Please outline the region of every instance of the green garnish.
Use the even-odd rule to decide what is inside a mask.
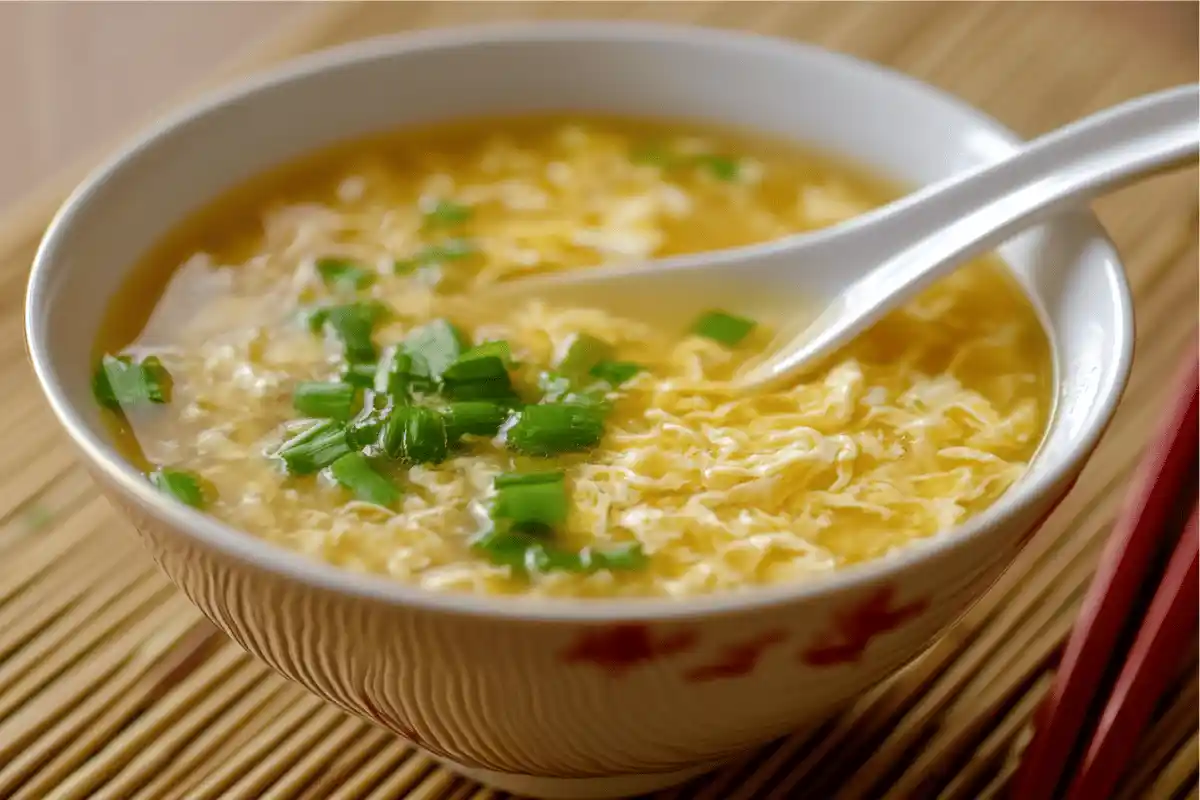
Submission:
[[[311,474],[319,471],[330,465],[339,458],[353,451],[346,434],[346,428],[341,424],[331,419],[315,425],[283,444],[276,454],[284,463],[289,473],[298,475]]]
[[[385,422],[387,414],[384,410],[373,408],[366,408],[350,421],[346,428],[346,439],[351,448],[355,450],[361,450],[378,442],[380,433]]]
[[[560,549],[547,542],[536,532],[509,531],[505,532],[492,531],[475,540],[473,547],[488,557],[493,563],[510,566],[524,572],[548,572],[553,570],[581,573],[590,573],[605,569],[614,571],[638,569],[645,566],[647,559],[640,545],[636,543],[620,546],[604,551],[588,549],[575,553]]]
[[[605,409],[597,404],[577,402],[561,402],[526,406],[519,414],[517,423],[507,432],[507,443],[510,448],[525,454],[543,456],[587,450],[597,445],[603,436]]]
[[[588,374],[597,364],[610,358],[613,352],[612,345],[598,338],[585,333],[580,333],[573,338],[563,358],[557,366],[557,372],[574,381]]]
[[[589,372],[591,376],[607,383],[615,389],[626,382],[642,371],[645,367],[633,362],[621,361],[601,361],[592,366]]]
[[[440,200],[431,208],[424,213],[425,223],[430,226],[451,226],[461,224],[469,220],[473,214],[473,209],[469,206],[450,200]]]
[[[354,415],[358,390],[349,383],[333,382],[305,381],[298,384],[293,394],[293,405],[296,410],[308,417],[347,421]]]
[[[350,453],[337,459],[330,467],[331,476],[341,485],[354,493],[358,499],[387,508],[393,508],[402,495],[401,490],[387,478],[374,470],[367,458],[360,453]]]
[[[475,254],[477,249],[474,243],[465,239],[450,239],[438,244],[428,246],[409,258],[394,261],[394,269],[397,274],[408,274],[421,267],[430,266],[447,262],[461,260]]]
[[[376,391],[398,400],[408,399],[410,387],[414,384],[426,384],[428,375],[421,376],[414,374],[414,357],[401,347],[396,347],[382,358],[373,379],[372,386]]]
[[[361,389],[369,389],[373,388],[378,365],[370,362],[350,363],[345,366],[340,377],[342,382]]]
[[[451,403],[444,412],[447,437],[450,441],[456,441],[464,435],[494,436],[510,415],[510,410],[503,405],[486,401],[460,401]]]
[[[411,406],[399,406],[392,410],[383,427],[382,440],[384,451],[390,458],[403,460],[414,464],[438,463],[446,459],[448,446],[445,422],[440,413],[430,408]]]
[[[354,363],[372,362],[376,360],[376,350],[371,338],[375,324],[384,319],[389,313],[385,305],[375,301],[368,301],[342,305],[324,306],[311,310],[308,315],[309,326],[314,332],[318,332],[328,325],[334,332],[343,344],[347,361]]]
[[[717,310],[705,312],[694,324],[692,330],[695,334],[718,342],[727,346],[734,346],[739,343],[755,328],[756,324],[753,320],[736,316]]]
[[[733,157],[711,154],[696,156],[691,160],[696,166],[706,171],[719,180],[730,182],[737,180],[740,175],[741,170],[739,161]]]
[[[159,468],[149,475],[150,482],[161,491],[194,508],[201,509],[206,505],[206,499],[205,484],[199,476],[192,472],[167,468]]]
[[[503,340],[485,343],[463,353],[444,371],[442,378],[446,395],[456,400],[512,400],[515,396],[508,368],[511,358],[509,344]]]
[[[435,380],[440,379],[445,370],[459,358],[466,346],[466,339],[458,328],[445,319],[438,319],[414,331],[405,341],[403,347],[405,352],[412,356],[414,362],[410,371],[419,375],[426,375]]]
[[[507,473],[496,477],[495,484],[497,495],[490,515],[498,523],[518,529],[531,525],[554,528],[566,521],[568,510],[568,500],[565,482],[565,474],[561,471],[525,474]]]
[[[352,261],[339,258],[319,258],[315,264],[316,268],[323,281],[332,288],[353,291],[367,288],[375,281],[376,275],[362,266]]]
[[[147,356],[139,363],[135,363],[131,357],[104,355],[93,377],[92,386],[95,399],[103,407],[115,410],[146,404],[164,404],[170,401],[172,386],[171,376],[156,356]]]

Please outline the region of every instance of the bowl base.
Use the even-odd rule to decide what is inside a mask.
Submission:
[[[578,778],[560,778],[517,774],[466,767],[444,758],[430,755],[456,773],[489,787],[515,795],[540,800],[613,800],[641,795],[674,786],[719,767],[725,760],[712,761],[670,772]]]

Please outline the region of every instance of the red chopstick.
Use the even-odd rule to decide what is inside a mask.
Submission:
[[[1164,425],[1144,459],[1111,534],[1061,662],[1056,681],[1037,716],[1035,734],[1022,759],[1013,796],[1026,800],[1048,800],[1065,796],[1059,789],[1064,777],[1073,777],[1072,792],[1113,784],[1122,775],[1130,754],[1130,730],[1120,730],[1125,747],[1116,747],[1113,726],[1122,721],[1143,726],[1164,684],[1160,672],[1171,669],[1172,644],[1195,630],[1195,580],[1186,585],[1189,558],[1194,565],[1196,545],[1180,534],[1182,525],[1177,513],[1182,502],[1184,514],[1195,507],[1197,457],[1200,452],[1197,413],[1200,355],[1193,349],[1182,383]],[[1148,609],[1143,605],[1144,589],[1162,583]],[[1162,554],[1175,551],[1166,572],[1158,572]],[[1113,666],[1123,664],[1119,679],[1112,684]],[[1102,798],[1107,794],[1093,793],[1073,797]],[[1103,706],[1111,690],[1117,692],[1107,706]],[[1085,760],[1075,769],[1079,755]]]

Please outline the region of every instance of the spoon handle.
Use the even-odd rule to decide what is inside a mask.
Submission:
[[[931,186],[896,203],[872,223],[872,251],[882,254],[878,266],[854,282],[794,345],[769,365],[768,371],[779,377],[840,347],[900,303],[970,258],[986,253],[1023,230],[1069,206],[1076,205],[1133,180],[1195,159],[1200,151],[1200,85],[1185,85],[1115,106],[1035,140],[1009,158]]]

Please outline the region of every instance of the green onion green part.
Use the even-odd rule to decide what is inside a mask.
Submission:
[[[692,330],[694,334],[713,340],[730,347],[737,345],[755,328],[756,324],[753,320],[729,314],[723,311],[714,310],[704,313],[694,324]]]
[[[355,450],[361,450],[377,443],[382,429],[387,417],[386,411],[374,408],[365,408],[346,426],[346,439],[351,448]]]
[[[721,155],[710,154],[693,157],[693,163],[700,168],[719,180],[730,182],[735,181],[739,178],[741,170],[739,161],[732,157]]]
[[[351,291],[361,290],[369,287],[374,283],[376,276],[373,272],[353,261],[339,258],[319,258],[315,264],[318,273],[327,286],[336,289]]]
[[[589,373],[592,377],[605,382],[614,388],[617,388],[644,370],[642,366],[634,362],[622,361],[600,361],[590,368]]]
[[[373,389],[378,365],[370,362],[350,363],[346,364],[340,376],[341,382],[362,389]]]
[[[495,436],[510,414],[510,410],[504,405],[487,401],[459,401],[450,403],[444,411],[447,438],[451,441],[456,441],[464,435]]]
[[[205,482],[196,474],[188,471],[165,468],[159,468],[149,475],[150,482],[162,492],[173,497],[177,500],[194,508],[203,509],[207,502],[205,488]]]
[[[620,571],[644,568],[648,561],[640,545],[636,543],[621,546],[602,551],[589,549],[574,553],[553,546],[536,533],[513,531],[504,532],[492,531],[476,540],[472,546],[497,564],[510,566],[519,571],[543,573],[553,571],[588,573],[604,570]]]
[[[340,457],[330,465],[330,472],[335,481],[352,492],[360,500],[387,508],[394,508],[403,492],[389,479],[375,471],[367,458],[360,453],[354,452]]]
[[[561,525],[567,520],[568,502],[564,473],[559,471],[542,473],[534,475],[506,474],[498,476],[495,483],[497,494],[491,515],[496,522],[520,529],[530,525],[551,528]]]
[[[341,424],[331,419],[317,424],[283,444],[276,455],[283,461],[289,473],[297,475],[313,474],[329,466],[339,458],[353,451],[346,434],[346,428]]]
[[[343,345],[347,361],[354,363],[375,362],[377,355],[372,339],[374,326],[388,316],[388,309],[376,300],[342,305],[324,306],[313,309],[308,315],[309,326],[315,333],[327,326],[332,329]]]
[[[397,274],[408,274],[420,268],[465,259],[475,254],[478,250],[474,243],[466,239],[449,239],[435,245],[431,245],[419,251],[410,258],[394,261],[394,269]]]
[[[440,200],[424,214],[426,224],[430,226],[453,226],[467,222],[473,216],[473,209],[469,206],[450,200]]]
[[[577,380],[589,373],[597,364],[610,358],[613,352],[612,345],[598,338],[585,333],[580,333],[573,338],[563,358],[557,366],[557,372],[573,380]]]
[[[526,406],[520,413],[517,422],[507,433],[507,443],[510,449],[529,455],[547,456],[560,453],[584,451],[597,445],[603,436],[605,409],[595,404],[575,402],[561,402]]]
[[[392,410],[383,427],[382,440],[384,451],[390,458],[403,460],[412,464],[439,463],[445,460],[448,452],[448,442],[445,422],[441,414],[433,409],[415,406],[399,406]]]
[[[403,350],[412,357],[414,363],[409,370],[424,374],[435,380],[440,379],[445,370],[459,358],[466,346],[466,339],[458,328],[445,319],[438,319],[414,331],[404,342]]]
[[[92,386],[95,399],[102,407],[114,410],[148,404],[164,404],[170,402],[172,383],[170,375],[157,357],[149,355],[136,364],[131,357],[104,355],[93,377]]]
[[[296,410],[308,417],[347,421],[354,415],[358,392],[355,386],[348,383],[334,382],[304,381],[298,384],[293,394],[293,405]]]

